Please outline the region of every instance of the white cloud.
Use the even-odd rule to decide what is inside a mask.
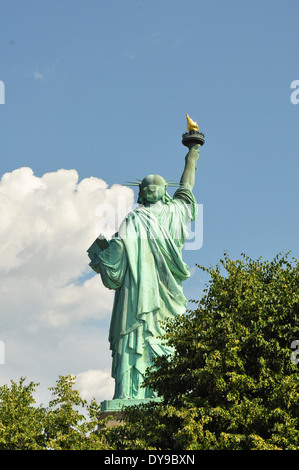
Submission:
[[[2,176],[0,183],[0,312],[1,323],[0,339],[5,345],[5,364],[0,366],[0,384],[22,376],[52,387],[60,374],[79,373],[81,384],[94,380],[94,385],[89,385],[92,391],[100,386],[109,393],[105,383],[106,371],[110,369],[110,353],[107,339],[110,316],[114,294],[103,286],[99,275],[92,275],[86,251],[101,230],[111,236],[117,228],[117,224],[125,215],[133,203],[133,191],[129,188],[118,185],[109,188],[103,180],[94,177],[86,178],[80,181],[76,170],[60,170],[37,177],[30,168],[20,168]],[[110,216],[107,224],[107,214],[100,210],[102,204],[110,208],[115,220],[115,227]]]
[[[34,79],[36,80],[40,80],[42,81],[44,77],[44,74],[41,73],[36,69],[33,74]]]
[[[112,396],[114,389],[114,382],[111,378],[110,374],[110,370],[89,370],[79,374],[76,377],[76,388],[80,391],[80,396],[84,399],[89,400],[93,397],[100,402],[104,397],[108,397]]]
[[[60,63],[60,59],[59,58],[51,65],[46,66],[48,67],[43,67],[41,70],[41,67],[37,66],[36,66],[34,70],[30,75],[34,80],[38,81],[43,82],[43,80],[50,77],[51,75],[55,70],[59,64]]]

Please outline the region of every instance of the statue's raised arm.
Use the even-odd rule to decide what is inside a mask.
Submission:
[[[197,161],[199,157],[199,150],[200,146],[195,144],[195,145],[190,148],[185,158],[185,167],[180,180],[180,184],[185,187],[192,191],[195,181],[195,174],[197,166]]]

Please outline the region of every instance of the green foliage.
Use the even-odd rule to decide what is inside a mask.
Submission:
[[[148,372],[146,384],[165,398],[161,404],[126,411],[124,427],[111,430],[111,439],[118,448],[195,449],[299,449],[299,387],[298,366],[291,361],[291,342],[299,338],[299,265],[297,260],[288,261],[288,256],[278,256],[271,262],[254,261],[243,255],[243,260],[232,260],[226,255],[215,268],[200,268],[209,272],[211,279],[203,297],[189,314],[178,318],[168,326],[167,340],[175,349],[174,356],[157,358],[156,368]]]
[[[33,395],[37,385],[31,382],[29,385],[25,385],[25,378],[21,378],[18,384],[11,380],[11,387],[5,385],[0,388],[0,450],[45,450],[49,449],[58,450],[95,450],[110,449],[101,433],[97,432],[98,426],[99,405],[93,399],[89,406],[80,397],[78,391],[73,389],[75,377],[68,376],[59,378],[55,387],[51,388],[54,398],[50,402],[48,408],[36,407]],[[77,409],[87,410],[87,416]]]
[[[44,421],[44,409],[41,407],[33,407],[35,402],[33,395],[37,384],[31,382],[27,385],[24,384],[25,379],[21,378],[18,384],[12,380],[10,387],[6,385],[0,387],[0,450],[28,450],[26,449],[37,450],[42,449],[44,445],[43,425]]]
[[[290,450],[299,449],[299,384],[298,365],[291,360],[291,343],[299,338],[299,261],[278,255],[272,262],[254,261],[242,254],[242,260],[231,260],[226,254],[216,267],[202,268],[210,274],[210,281],[201,300],[193,301],[195,309],[169,323],[165,340],[174,348],[173,356],[157,358],[155,367],[148,371],[145,385],[157,391],[163,399],[160,403],[125,408],[122,423],[117,427],[98,430],[99,405],[93,399],[89,406],[74,388],[74,377],[60,377],[52,389],[53,397],[47,408],[36,406],[33,394],[37,384],[25,385],[25,379],[0,387],[0,449],[38,449],[79,450],[88,449],[209,450],[268,450],[277,449]]]
[[[45,431],[47,438],[47,446],[52,449],[57,450],[100,450],[106,448],[97,430],[98,424],[98,415],[100,411],[99,407],[93,399],[90,406],[87,406],[87,402],[81,398],[78,391],[73,389],[75,377],[67,376],[60,376],[55,387],[50,388],[55,398],[49,402],[45,423]],[[78,410],[82,410],[87,409],[90,420],[86,421],[86,416]]]

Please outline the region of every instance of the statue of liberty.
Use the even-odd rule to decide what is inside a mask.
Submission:
[[[183,293],[182,282],[190,276],[189,268],[182,259],[182,249],[188,234],[188,224],[195,219],[197,206],[192,190],[195,182],[196,163],[199,157],[199,146],[204,144],[203,134],[199,133],[197,124],[187,116],[187,128],[190,132],[183,135],[183,142],[189,149],[185,159],[185,166],[178,187],[172,198],[167,192],[168,182],[161,176],[154,174],[147,176],[138,183],[132,183],[139,186],[138,205],[136,209],[130,212],[122,223],[117,234],[110,240],[98,241],[98,249],[93,250],[94,243],[88,252],[92,261],[90,265],[101,277],[103,284],[109,289],[115,290],[115,295],[109,333],[110,348],[112,352],[112,376],[115,380],[115,390],[113,400],[130,400],[154,398],[155,394],[146,387],[141,387],[146,369],[153,364],[154,358],[165,354],[172,354],[171,350],[161,338],[165,332],[164,322],[186,312],[187,301]]]

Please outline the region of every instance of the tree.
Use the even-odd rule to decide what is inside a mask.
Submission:
[[[99,406],[93,398],[89,406],[86,401],[81,398],[78,391],[73,389],[75,377],[68,375],[59,377],[55,387],[51,387],[53,398],[50,402],[48,408],[36,405],[33,395],[38,384],[31,382],[26,386],[24,376],[17,383],[12,380],[10,386],[6,385],[0,387],[0,450],[94,450],[110,449],[103,435],[98,432],[98,424]]]
[[[277,255],[272,262],[259,260],[255,261],[244,255],[241,260],[232,260],[225,252],[224,259],[214,268],[198,267],[208,272],[211,278],[201,301],[192,301],[197,307],[168,324],[165,340],[175,349],[174,356],[157,358],[154,368],[148,371],[146,385],[157,391],[163,399],[161,403],[128,408],[124,412],[124,424],[109,431],[109,439],[120,449],[161,449],[165,450],[220,449],[246,450],[259,449],[283,449],[290,450],[299,448],[299,381],[297,361],[291,360],[291,345],[294,340],[299,340],[299,262],[293,258],[289,262],[289,255]]]
[[[99,406],[94,399],[89,406],[74,389],[75,377],[61,375],[52,389],[53,397],[48,407],[37,406],[33,394],[38,384],[33,383],[25,384],[25,378],[0,387],[0,450],[28,450],[51,449],[63,450],[120,449],[205,450],[230,449],[235,450],[272,449],[299,450],[299,396],[298,353],[291,348],[299,342],[299,262],[293,258],[289,262],[288,255],[275,257],[273,261],[252,260],[243,254],[241,260],[232,260],[226,255],[215,268],[199,268],[209,272],[211,279],[201,300],[194,301],[195,309],[167,323],[165,341],[174,348],[174,355],[157,358],[154,367],[148,371],[145,385],[157,391],[163,401],[147,405],[128,407],[123,411],[122,424],[114,428],[98,429]]]
[[[42,406],[36,407],[33,393],[38,385],[32,382],[25,386],[25,378],[22,377],[18,383],[12,380],[10,386],[6,385],[0,387],[0,450],[39,450],[44,448],[45,444],[44,428],[45,410]]]
[[[108,449],[109,447],[102,437],[97,431],[98,427],[98,416],[101,409],[94,399],[88,407],[87,402],[81,398],[79,392],[74,389],[75,377],[68,375],[66,376],[60,376],[56,383],[56,386],[51,388],[54,398],[50,401],[46,416],[45,431],[47,438],[47,447],[56,450],[97,450]],[[83,412],[86,408],[87,416]]]

